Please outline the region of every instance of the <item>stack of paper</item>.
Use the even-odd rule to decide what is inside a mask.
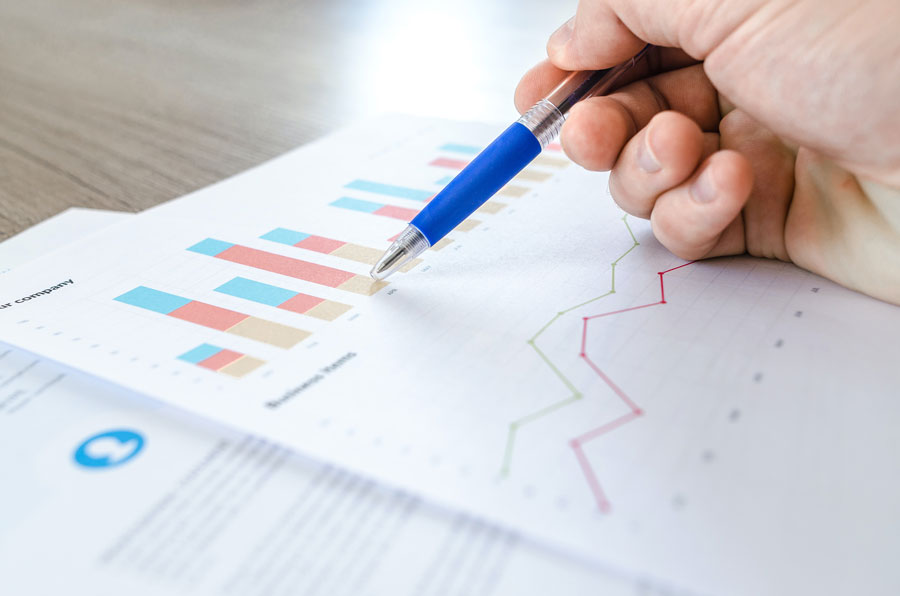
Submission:
[[[0,338],[13,345],[0,360],[0,424],[5,470],[14,470],[13,503],[0,518],[0,571],[22,594],[79,584],[98,594],[117,588],[239,594],[622,593],[892,593],[900,587],[892,556],[900,545],[895,518],[900,486],[889,471],[896,468],[898,310],[785,264],[742,257],[686,264],[657,245],[646,223],[623,215],[607,196],[605,175],[585,173],[552,148],[408,270],[378,284],[366,277],[372,263],[411,217],[496,134],[498,127],[393,117],[346,130],[233,178],[65,244],[57,232],[37,236],[48,254],[3,274],[0,290]],[[51,564],[59,573],[36,573]]]

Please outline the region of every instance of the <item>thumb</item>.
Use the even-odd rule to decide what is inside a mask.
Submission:
[[[696,60],[702,60],[743,21],[751,17],[765,0],[742,0],[738,2],[723,2],[712,0],[580,0],[575,16],[551,35],[547,45],[548,56],[554,65],[563,70],[581,70],[609,68],[633,56],[647,43],[670,48],[679,48]]]
[[[646,44],[632,32],[615,13],[613,8],[606,1],[582,0],[578,6],[576,14],[554,32],[549,39],[547,46],[547,52],[551,62],[560,69],[569,71],[608,68],[623,61],[637,53]]]

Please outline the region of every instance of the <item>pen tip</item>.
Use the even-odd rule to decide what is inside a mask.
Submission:
[[[370,276],[377,281],[383,280],[402,267],[425,250],[431,246],[423,234],[415,227],[410,225],[402,232],[370,271]]]

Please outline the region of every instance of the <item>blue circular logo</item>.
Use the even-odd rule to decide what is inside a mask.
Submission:
[[[111,430],[94,435],[85,440],[78,446],[73,455],[74,463],[87,468],[109,468],[123,464],[134,458],[143,449],[145,442],[144,437],[137,432],[130,430]]]

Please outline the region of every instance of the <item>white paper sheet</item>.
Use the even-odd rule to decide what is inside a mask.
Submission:
[[[675,594],[674,589],[556,555],[510,532],[477,519],[428,506],[414,495],[386,489],[325,464],[315,463],[259,439],[179,413],[176,409],[0,343],[0,466],[4,477],[0,514],[0,571],[4,593],[21,595],[70,594],[224,594],[394,594],[598,594]],[[127,219],[130,215],[72,209],[6,243],[0,243],[0,263],[22,262],[49,244]]]
[[[366,253],[351,245],[382,249],[404,223],[379,214],[419,208],[467,154],[458,145],[483,146],[497,128],[392,117],[352,129],[148,213],[89,241],[11,273],[0,294],[0,330],[9,341],[167,402],[282,442],[311,455],[488,518],[587,557],[716,594],[890,592],[900,587],[892,555],[900,544],[895,523],[900,487],[890,470],[897,468],[896,338],[900,329],[898,310],[781,263],[740,257],[686,265],[656,244],[646,223],[623,217],[605,194],[605,177],[546,160],[513,184],[528,190],[498,197],[471,230],[454,232],[448,245],[371,296],[309,280],[310,262],[338,269],[357,292],[369,265],[349,259]],[[216,363],[240,356],[239,379],[178,359],[203,344]],[[309,301],[301,293],[350,307],[333,322],[287,309]],[[233,296],[236,277],[253,282],[255,301]],[[316,235],[312,242],[292,247],[284,230]]]

